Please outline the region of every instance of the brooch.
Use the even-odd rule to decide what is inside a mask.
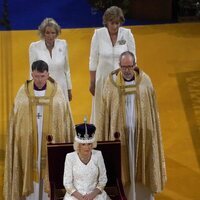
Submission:
[[[126,40],[122,39],[118,41],[119,45],[124,45],[126,42]]]

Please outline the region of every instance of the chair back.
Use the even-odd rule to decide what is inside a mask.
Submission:
[[[97,143],[97,147],[96,149],[101,151],[104,159],[105,165],[107,171],[107,175],[108,181],[105,189],[109,196],[113,199],[126,199],[123,189],[121,181],[121,144],[119,140],[117,141],[102,141]],[[51,193],[51,200],[59,199],[63,199],[64,194],[60,194],[65,192],[65,190],[63,184],[64,165],[66,154],[71,152],[74,151],[73,147],[73,143],[48,143],[47,146],[48,157],[49,177]],[[119,198],[117,197],[122,196]],[[62,196],[60,197],[57,196]]]

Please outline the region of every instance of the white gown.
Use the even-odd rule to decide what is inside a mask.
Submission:
[[[38,137],[38,170],[39,168],[38,172],[40,172],[40,167],[41,149],[42,136],[43,118],[43,106],[39,105],[37,107],[37,119]],[[34,192],[28,196],[27,195],[26,200],[49,200],[48,194],[44,192],[43,184],[42,179],[39,183],[33,182],[34,186]],[[46,90],[38,91],[34,90],[35,97],[36,96],[44,96]],[[39,197],[40,189],[41,187],[41,197]]]
[[[65,186],[66,190],[67,191],[65,195],[64,200],[76,200],[76,198],[70,195],[76,190],[83,195],[92,192],[95,188],[99,188],[102,192],[101,194],[97,195],[95,199],[93,200],[105,200],[109,199],[108,195],[106,193],[103,189],[105,187],[107,180],[105,165],[101,151],[96,150],[92,150],[92,155],[90,161],[86,164],[85,164],[80,160],[78,155],[77,152],[73,152],[66,155],[65,166],[64,170],[63,185]]]
[[[154,198],[150,190],[150,189],[139,183],[135,183],[135,168],[134,170],[135,162],[135,146],[134,148],[135,140],[135,123],[136,119],[135,104],[135,94],[131,94],[126,96],[126,102],[125,106],[126,114],[126,126],[128,130],[129,148],[129,156],[130,170],[131,184],[129,188],[125,188],[127,189],[127,196],[128,200],[154,200]],[[126,85],[133,84],[136,82],[132,81],[130,82],[125,82]]]
[[[91,121],[94,125],[99,118],[99,113],[101,109],[100,104],[100,103],[102,99],[102,92],[105,81],[110,72],[118,68],[119,68],[119,57],[123,52],[128,50],[135,54],[136,52],[135,45],[135,41],[130,29],[120,27],[118,33],[117,40],[114,46],[112,44],[109,33],[108,34],[108,29],[104,27],[105,28],[96,29],[92,38],[91,45],[89,63],[89,70],[92,71],[96,71],[96,82],[95,95],[93,98],[92,108]]]
[[[42,60],[46,62],[48,64],[49,68],[49,73],[50,75],[61,87],[67,100],[68,100],[68,90],[71,90],[72,88],[71,78],[70,71],[68,55],[68,51],[67,44],[65,40],[57,39],[56,38],[54,46],[52,50],[52,57],[51,57],[49,52],[47,48],[46,49],[45,41],[43,40],[31,43],[29,49],[29,53],[30,73],[30,77],[32,80],[31,71],[31,66],[34,61],[38,60]]]

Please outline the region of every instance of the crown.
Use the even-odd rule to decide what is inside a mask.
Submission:
[[[76,125],[75,128],[76,132],[75,141],[79,143],[93,143],[95,140],[95,132],[96,128],[93,124],[89,124],[88,125],[87,120],[88,119],[84,118],[84,123]]]

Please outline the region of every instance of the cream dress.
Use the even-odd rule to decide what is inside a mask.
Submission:
[[[107,28],[105,26],[104,28],[96,29],[92,38],[91,45],[89,63],[89,70],[92,71],[96,71],[96,81],[95,96],[93,97],[92,108],[91,119],[91,123],[96,124],[99,118],[99,113],[101,109],[102,93],[103,87],[106,79],[110,72],[118,68],[119,68],[119,57],[123,52],[128,50],[135,54],[136,50],[135,49],[135,41],[130,29],[125,28],[121,27],[119,28],[118,33],[117,40],[114,46],[113,45]]]
[[[100,189],[101,190],[101,194],[97,195],[95,199],[93,200],[106,200],[110,199],[106,193],[103,189],[107,183],[107,179],[105,166],[103,158],[101,151],[96,150],[92,150],[92,155],[90,161],[86,164],[85,164],[80,160],[78,155],[77,152],[73,152],[66,155],[65,165],[64,170],[63,185],[65,186],[66,190],[67,191],[65,195],[64,200],[76,200],[76,198],[70,195],[76,190],[83,195],[84,195],[91,192],[96,188]]]
[[[29,53],[30,73],[30,77],[32,80],[31,71],[31,66],[34,61],[38,60],[42,60],[46,62],[48,64],[49,68],[49,73],[52,78],[60,85],[64,93],[66,99],[68,100],[68,90],[71,90],[72,88],[69,63],[68,55],[68,51],[67,44],[65,40],[57,39],[55,41],[54,47],[52,50],[52,57],[51,57],[49,52],[47,48],[46,49],[45,41],[43,40],[31,43],[29,49]]]

